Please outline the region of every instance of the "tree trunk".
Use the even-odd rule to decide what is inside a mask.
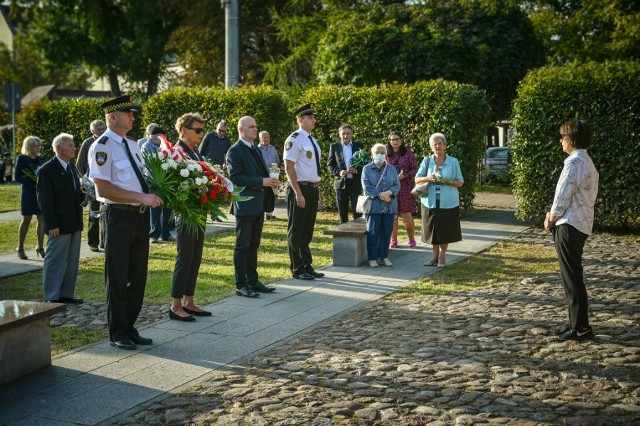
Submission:
[[[117,74],[115,71],[111,71],[110,73],[109,71],[109,81],[111,89],[112,95],[112,96],[117,97],[121,96],[121,93]]]

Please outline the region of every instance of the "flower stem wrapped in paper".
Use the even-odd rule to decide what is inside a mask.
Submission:
[[[368,149],[362,149],[353,154],[351,161],[351,166],[357,168],[362,168],[371,162],[372,159]]]
[[[162,141],[158,152],[144,155],[146,171],[145,177],[150,188],[154,193],[163,199],[164,205],[170,208],[173,214],[185,226],[189,233],[195,233],[198,229],[205,230],[207,215],[212,214],[218,217],[227,217],[221,209],[234,201],[243,201],[252,198],[239,195],[243,188],[235,187],[230,181],[220,174],[208,162],[188,159],[179,148],[175,148],[164,136],[160,135]]]

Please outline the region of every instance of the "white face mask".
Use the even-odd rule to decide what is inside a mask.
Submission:
[[[376,164],[380,164],[384,162],[385,160],[385,155],[383,154],[376,154],[373,156],[373,160]]]

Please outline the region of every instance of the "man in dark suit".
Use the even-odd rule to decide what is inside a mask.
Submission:
[[[77,171],[70,161],[75,157],[76,150],[72,135],[63,133],[54,138],[52,145],[56,156],[41,166],[38,173],[37,186],[37,198],[44,217],[45,228],[48,238],[43,270],[43,281],[44,297],[47,302],[70,303],[77,304],[82,303],[82,299],[74,298],[74,294],[78,270],[81,236],[83,225],[82,207],[83,195],[81,191]]]
[[[89,202],[88,234],[87,234],[90,251],[99,252],[99,247],[104,248],[105,236],[105,226],[102,227],[102,233],[100,233],[100,211],[101,207],[99,201],[93,200]],[[76,162],[76,166],[80,175],[89,175],[89,169],[88,154],[90,148],[106,130],[106,124],[101,120],[93,120],[90,124],[91,137],[87,138],[82,144]]]
[[[328,168],[330,172],[334,177],[334,189],[336,193],[337,204],[340,216],[340,223],[348,223],[349,203],[350,201],[354,220],[362,216],[356,212],[356,206],[358,197],[362,192],[361,178],[360,171],[356,168],[351,166],[351,157],[358,151],[364,148],[363,143],[352,141],[353,130],[350,124],[343,124],[339,129],[339,133],[341,141],[331,145],[328,158]]]
[[[250,200],[233,203],[231,209],[236,218],[236,234],[237,238],[234,253],[236,294],[247,297],[258,297],[260,293],[269,293],[274,291],[274,287],[268,287],[259,281],[257,270],[257,260],[264,220],[264,211],[272,211],[275,200],[275,195],[271,188],[277,188],[280,180],[270,178],[268,172],[261,155],[257,148],[253,143],[258,134],[258,129],[255,121],[252,117],[246,116],[240,119],[238,123],[239,140],[231,147],[227,153],[226,163],[230,178],[233,184],[244,188],[241,194],[247,196],[253,196]]]

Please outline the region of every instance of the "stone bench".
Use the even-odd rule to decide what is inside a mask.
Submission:
[[[49,321],[51,316],[67,309],[64,304],[11,300],[2,300],[0,304],[0,384],[7,383],[43,367],[51,364],[51,337]]]
[[[364,218],[360,218],[353,221],[338,225],[324,231],[324,235],[331,235],[333,238],[333,266],[349,266],[354,267],[366,262],[368,258],[367,253],[366,239],[367,239],[366,223]]]

